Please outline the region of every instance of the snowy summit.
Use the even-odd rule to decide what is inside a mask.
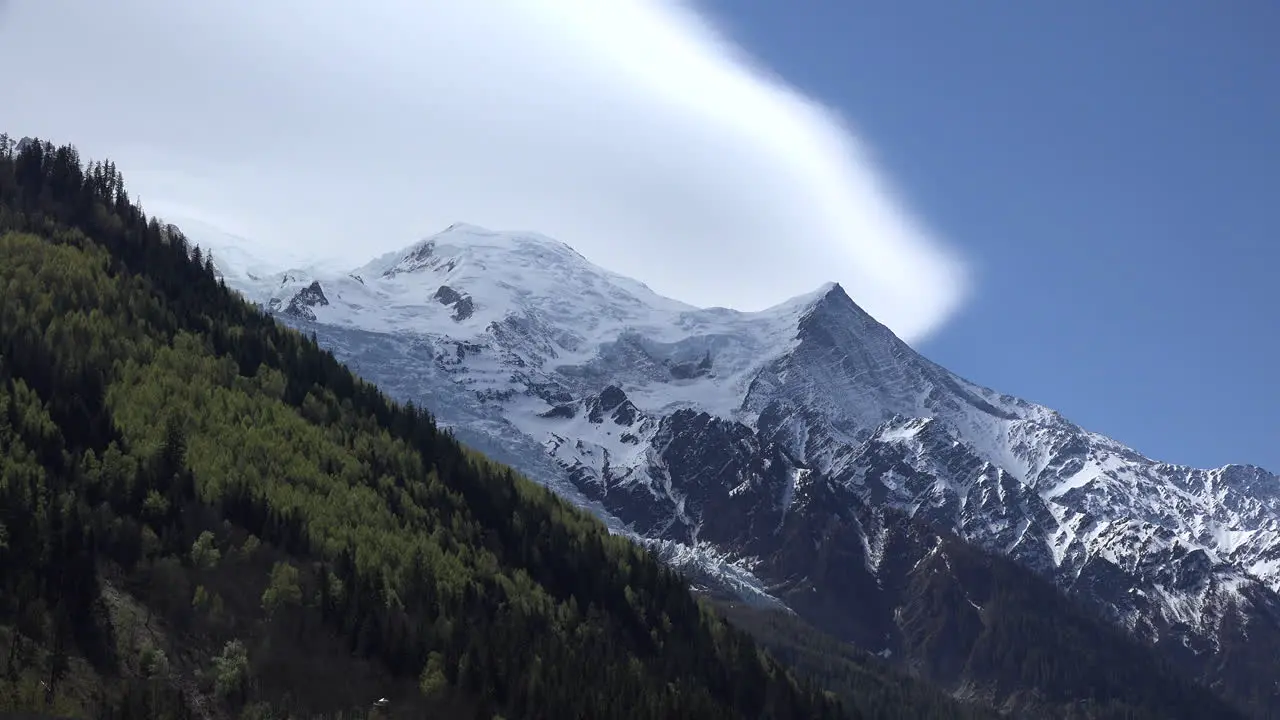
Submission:
[[[739,591],[768,597],[781,572],[769,564],[792,522],[841,509],[809,506],[816,502],[891,508],[1023,564],[1087,599],[1137,634],[1203,648],[1220,644],[1224,617],[1273,601],[1280,588],[1280,479],[1256,467],[1238,466],[1204,470],[1166,464],[1077,426],[1053,410],[972,384],[917,354],[833,283],[759,313],[694,307],[658,295],[641,283],[596,266],[563,243],[537,234],[498,232],[461,224],[345,273],[298,269],[247,273],[244,257],[225,267],[216,241],[211,249],[229,284],[292,324],[314,331],[336,355],[398,398],[423,403],[463,439],[597,512],[616,529],[656,543]],[[868,573],[877,571],[875,530],[862,528]]]

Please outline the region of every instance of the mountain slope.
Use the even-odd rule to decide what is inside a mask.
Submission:
[[[28,142],[17,155],[0,142],[0,498],[0,649],[5,662],[0,708],[110,717],[353,716],[383,696],[393,717],[841,717],[839,706],[789,673],[691,595],[683,581],[648,554],[548,492],[462,446],[421,409],[394,404],[303,336],[276,323],[220,285],[203,253],[140,212],[111,164],[82,166],[73,148]]]
[[[764,603],[795,569],[764,560],[785,543],[785,522],[808,483],[841,487],[841,502],[895,510],[1029,567],[1134,636],[1167,650],[1167,656],[1264,714],[1277,712],[1276,663],[1264,650],[1280,633],[1280,479],[1244,465],[1204,471],[1160,463],[1076,425],[1044,407],[976,386],[921,357],[859,308],[837,284],[757,314],[694,308],[657,296],[642,285],[594,266],[565,245],[535,234],[501,233],[460,225],[345,274],[292,271],[258,278],[228,276],[228,283],[289,322],[317,334],[324,345],[397,397],[428,402],[453,431],[632,533],[662,543],[667,556],[711,582],[723,577],[738,592]],[[893,649],[861,637],[872,651]]]

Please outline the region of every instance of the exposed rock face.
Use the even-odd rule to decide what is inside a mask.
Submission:
[[[316,320],[314,308],[329,305],[329,301],[325,295],[319,281],[313,281],[310,285],[295,294],[289,301],[283,312],[293,317],[309,320]]]
[[[456,323],[471,317],[474,310],[474,304],[470,296],[459,293],[446,285],[441,285],[434,297],[441,304],[453,308],[453,318]]]

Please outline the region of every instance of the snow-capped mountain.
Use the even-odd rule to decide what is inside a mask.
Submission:
[[[659,296],[638,282],[599,268],[562,243],[532,233],[498,233],[467,225],[457,226],[344,274],[314,269],[248,273],[245,255],[205,237],[228,284],[295,325],[312,330],[337,356],[399,398],[423,402],[463,439],[598,512],[617,528],[651,540],[666,557],[711,584],[813,611],[871,651],[895,651],[884,548],[912,545],[915,565],[892,572],[915,573],[942,537],[904,542],[893,517],[907,517],[1029,567],[1136,635],[1194,663],[1227,653],[1254,657],[1254,643],[1280,640],[1280,478],[1250,465],[1204,470],[1161,463],[1074,424],[1048,408],[979,387],[926,360],[859,308],[835,283],[760,313],[696,308]],[[831,536],[834,518],[860,567],[823,587],[814,583],[812,552]],[[885,623],[868,625],[837,618],[849,602],[831,591],[856,586],[864,604],[883,594]]]

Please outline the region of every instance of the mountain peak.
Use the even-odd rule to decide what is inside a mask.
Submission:
[[[482,235],[489,234],[494,234],[494,232],[488,228],[465,222],[456,222],[451,224],[437,235],[443,235],[449,233],[455,233],[478,234]]]
[[[833,294],[842,295],[847,295],[847,294],[842,286],[839,282],[829,281],[819,286],[819,293],[825,296]]]
[[[503,263],[516,256],[524,258],[517,264],[527,266],[535,266],[568,262],[578,270],[593,272],[595,268],[582,255],[565,243],[538,233],[522,231],[498,231],[465,222],[455,222],[443,230],[418,241],[404,248],[381,255],[354,272],[363,277],[382,277],[415,272],[424,268],[446,266],[451,269],[468,260],[475,260],[482,264]]]
[[[801,303],[810,306],[815,306],[826,301],[832,301],[839,302],[841,297],[848,297],[843,288],[838,282],[828,281],[820,285],[814,290],[796,297],[784,303]]]
[[[567,251],[580,258],[581,254],[564,242],[537,232],[518,230],[496,230],[467,222],[455,222],[443,230],[419,242],[436,242],[442,244],[456,244],[472,246],[480,246],[503,250],[510,250],[525,247],[545,247],[561,252]]]
[[[889,332],[888,328],[875,321],[852,297],[839,282],[829,281],[820,285],[818,289],[806,296],[810,302],[813,309],[840,312],[853,312],[862,320],[871,322]]]
[[[858,305],[838,282],[823,283],[817,291],[808,297],[808,308],[800,320],[799,329],[802,336],[817,333],[825,336],[833,332],[841,334],[833,325],[845,325],[854,335],[845,337],[842,342],[855,342],[864,343],[868,341],[886,343],[891,346],[905,345],[889,328],[876,320]]]

